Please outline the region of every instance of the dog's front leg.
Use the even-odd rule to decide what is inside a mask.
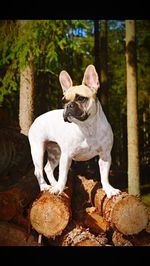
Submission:
[[[110,197],[116,195],[120,193],[120,190],[113,188],[109,183],[109,173],[111,162],[111,157],[110,155],[106,157],[108,158],[104,160],[105,159],[100,158],[99,161],[99,166],[100,170],[101,178],[102,187],[106,194],[108,198],[112,198]]]
[[[50,192],[56,194],[60,194],[64,191],[67,180],[67,177],[69,169],[71,165],[72,159],[64,153],[61,153],[61,155],[59,163],[59,176],[57,184],[49,189]]]

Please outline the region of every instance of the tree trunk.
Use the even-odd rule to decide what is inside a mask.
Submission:
[[[40,234],[44,235],[48,238],[55,238],[55,236],[60,235],[64,229],[65,229],[69,222],[70,222],[72,213],[71,212],[71,188],[70,179],[67,183],[67,187],[64,192],[60,195],[51,194],[50,192],[46,191],[42,192],[40,196],[33,204],[30,211],[30,219],[32,227]]]
[[[128,190],[129,194],[138,195],[140,195],[140,182],[139,177],[140,179],[139,166],[139,158],[138,135],[138,121],[137,98],[137,69],[136,54],[135,25],[135,21],[133,20],[126,20],[126,59],[127,81],[127,115],[128,149]]]
[[[101,20],[100,23],[100,85],[101,83],[100,92],[100,100],[102,104],[102,106],[107,117],[108,117],[108,81],[108,59],[107,42],[107,20]]]
[[[34,67],[34,63],[33,58],[31,52],[27,63],[27,64],[24,68],[20,70],[20,90],[19,109],[19,120],[21,131],[22,134],[27,135],[30,127],[34,119],[34,109],[35,99],[35,80]],[[24,27],[28,21],[20,21],[20,32],[22,29],[22,27]]]
[[[30,127],[34,119],[34,107],[35,93],[34,74],[34,70],[33,61],[30,57],[30,59],[27,66],[26,65],[25,69],[20,72],[20,92],[19,111],[19,117],[21,132],[22,134],[27,135]]]
[[[96,69],[99,76],[99,80],[100,78],[100,21],[98,20],[94,20],[94,49],[95,65]],[[98,97],[100,100],[99,92],[98,90]]]

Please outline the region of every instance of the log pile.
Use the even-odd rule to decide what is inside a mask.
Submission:
[[[5,182],[6,177],[10,176],[13,180],[17,181],[17,178],[22,176],[27,173],[27,172],[32,166],[32,161],[29,143],[27,137],[19,132],[19,129],[16,127],[13,128],[9,127],[0,127],[0,176],[2,184],[4,179]],[[17,173],[17,177],[16,179],[16,175]],[[9,181],[11,181],[10,178]]]
[[[97,236],[96,236],[90,232],[88,228],[84,228],[81,226],[77,226],[74,228],[66,234],[62,236],[62,237],[60,240],[60,245],[63,246],[106,246],[108,241],[105,234],[103,233],[102,233]]]
[[[33,173],[33,169],[31,169],[28,173],[20,178],[19,178],[18,182],[14,182],[14,184],[13,185],[5,186],[5,182],[2,183],[0,191],[0,220],[6,221],[10,221],[12,219],[17,215],[23,211],[25,207],[29,205],[38,195],[39,193],[39,189],[37,181]],[[3,185],[3,190],[2,188]]]
[[[16,225],[12,223],[6,222],[2,222],[1,220],[0,225],[0,246],[36,246],[38,245],[37,241],[37,237],[35,235],[31,234],[28,236],[25,229],[20,226]]]
[[[30,148],[28,138],[19,132],[19,126],[13,124],[1,123],[0,132],[0,224],[0,245],[35,245],[36,241],[29,241],[24,238],[25,231],[29,231],[28,230],[30,226],[30,222],[28,218],[28,212],[30,204],[34,201],[39,194],[39,188],[38,183],[34,175],[33,170],[34,172],[31,156]]]
[[[26,137],[15,130],[4,127],[0,129],[0,245],[38,245],[38,235],[42,236],[42,246],[46,241],[46,245],[71,246],[141,246],[150,245],[150,220],[148,211],[141,199],[126,192],[122,192],[118,195],[108,199],[101,188],[100,181],[94,181],[94,179],[79,175],[72,171],[69,172],[67,187],[61,195],[53,195],[46,191],[41,193],[36,179],[33,172],[34,170],[31,159],[29,143]],[[31,241],[27,241],[25,237],[25,232],[31,236]]]
[[[63,195],[52,195],[48,192],[43,192],[41,196],[32,205],[30,213],[30,218],[32,226],[37,232],[49,238],[51,245],[72,246],[105,246],[109,245],[116,246],[122,245],[123,246],[135,246],[140,244],[142,245],[146,245],[150,244],[150,234],[146,231],[149,223],[149,214],[147,209],[141,200],[137,196],[130,195],[126,192],[121,192],[120,194],[109,199],[106,197],[105,193],[100,187],[100,182],[89,179],[89,180],[82,176],[77,176],[71,181],[74,182],[74,187],[72,192],[68,194],[67,202],[65,202],[65,209],[63,205]],[[73,221],[76,226],[71,226]],[[64,215],[64,209],[66,213]]]

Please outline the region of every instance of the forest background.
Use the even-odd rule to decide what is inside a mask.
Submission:
[[[125,44],[126,46],[125,33],[125,20],[62,20],[0,20],[0,107],[2,112],[4,111],[8,113],[12,121],[16,121],[22,127],[20,123],[21,109],[24,105],[21,101],[22,74],[28,69],[26,75],[32,76],[32,87],[33,87],[31,112],[32,114],[31,121],[39,115],[53,109],[62,108],[62,91],[60,86],[58,77],[61,70],[65,69],[70,75],[75,84],[81,84],[84,71],[88,64],[95,64],[101,82],[101,86],[98,96],[101,101],[105,112],[114,132],[114,144],[112,152],[112,171],[118,173],[118,182],[123,183],[126,187],[127,183],[128,157],[127,152],[127,98]],[[138,89],[138,123],[140,180],[141,184],[149,183],[150,161],[150,89],[150,20],[136,20],[136,46]],[[89,168],[95,167],[95,160],[93,167],[93,161],[85,163],[85,167]],[[103,81],[102,72],[104,67],[106,76]]]

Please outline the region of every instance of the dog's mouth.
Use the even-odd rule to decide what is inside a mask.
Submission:
[[[64,112],[63,115],[64,121],[67,122],[71,123],[73,119],[74,118],[80,121],[84,121],[90,116],[85,112],[84,111],[81,115],[77,115],[73,114],[70,112],[66,113],[68,112]]]
[[[75,119],[79,120],[80,121],[85,121],[89,116],[85,109],[80,106],[80,104],[74,101],[72,101],[65,105],[65,108],[63,113],[64,121],[67,122],[71,123],[72,122],[76,122]]]

